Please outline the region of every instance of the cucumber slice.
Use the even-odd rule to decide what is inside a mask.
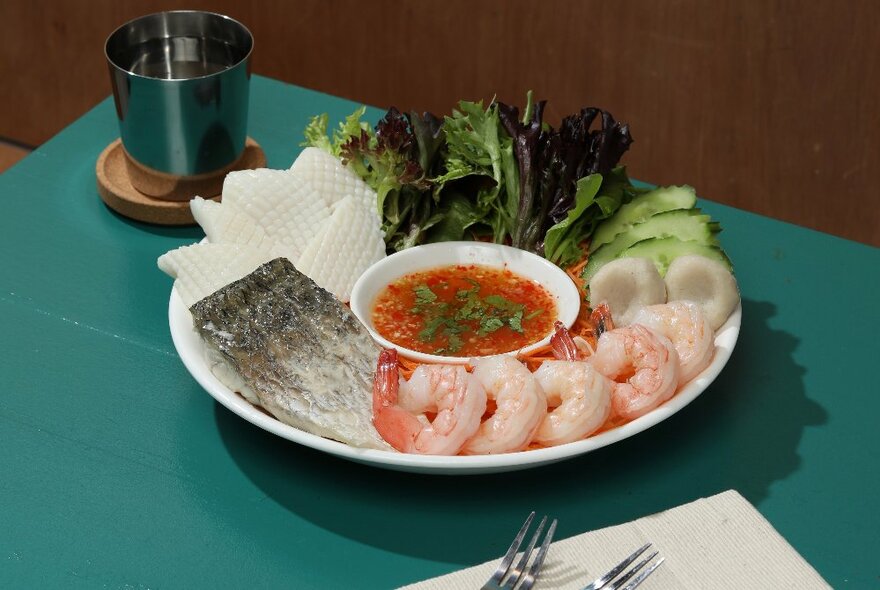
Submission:
[[[640,241],[652,238],[676,237],[684,241],[695,241],[708,246],[719,246],[716,234],[721,230],[717,222],[712,222],[710,216],[701,213],[700,208],[665,211],[652,216],[642,223],[636,224],[619,234],[609,243],[603,245],[591,253],[581,276],[588,282],[603,265],[618,257],[620,253]]]
[[[590,251],[593,252],[603,245],[609,243],[618,235],[637,223],[641,223],[660,212],[678,209],[692,209],[696,203],[696,195],[693,188],[685,185],[659,188],[635,197],[631,202],[623,205],[609,218],[601,223],[594,232],[591,240]]]
[[[732,272],[732,264],[727,256],[719,246],[701,244],[696,241],[684,241],[675,237],[653,238],[640,241],[620,253],[619,257],[640,257],[652,259],[662,277],[665,275],[670,263],[678,256],[687,255],[697,255],[718,261],[723,264]]]

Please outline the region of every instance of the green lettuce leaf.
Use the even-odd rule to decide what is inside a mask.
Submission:
[[[564,265],[572,261],[576,261],[583,256],[578,244],[582,227],[585,222],[582,218],[587,209],[596,202],[596,196],[602,184],[603,178],[599,173],[590,175],[578,180],[575,196],[575,204],[563,220],[553,226],[547,231],[544,241],[544,254],[547,259],[557,264]]]
[[[324,113],[311,118],[304,131],[305,140],[299,145],[302,147],[317,147],[333,154],[333,146],[327,134],[328,124],[328,114]]]
[[[448,191],[442,202],[442,207],[439,211],[441,219],[428,233],[426,242],[458,241],[466,239],[465,234],[467,229],[481,222],[485,216],[476,206],[472,199],[458,192]]]
[[[483,220],[491,228],[494,242],[503,242],[509,234],[513,222],[508,204],[498,198],[507,186],[504,169],[510,169],[512,150],[509,146],[509,137],[504,148],[509,154],[503,155],[502,141],[503,133],[500,128],[497,107],[494,103],[484,109],[482,101],[478,102],[461,101],[452,115],[444,119],[447,145],[446,173],[432,180],[436,183],[435,194],[440,194],[447,183],[473,175],[490,177],[495,183],[490,187],[479,190],[476,196],[475,209],[483,213]]]
[[[603,175],[596,173],[584,177],[578,180],[573,206],[564,219],[550,228],[545,236],[544,251],[545,257],[552,262],[564,267],[575,263],[581,259],[584,253],[581,244],[591,236],[599,222],[613,215],[624,203],[628,203],[635,195],[645,191],[632,185],[624,167],[620,166]]]
[[[304,131],[305,140],[299,146],[304,147],[316,147],[324,150],[339,158],[343,146],[353,138],[358,138],[364,133],[371,137],[373,133],[372,129],[368,123],[361,120],[366,112],[366,106],[361,106],[350,115],[344,119],[334,131],[331,138],[328,133],[329,119],[327,112],[311,118]]]

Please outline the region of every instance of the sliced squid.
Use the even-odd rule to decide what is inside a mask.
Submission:
[[[385,256],[385,245],[380,227],[375,222],[372,212],[353,197],[349,196],[340,201],[335,207],[331,217],[309,244],[295,265],[299,271],[307,275],[320,286],[333,293],[343,302],[349,301],[354,284],[363,272],[370,266]]]
[[[349,301],[354,283],[367,267],[385,256],[385,246],[374,191],[336,157],[317,148],[306,148],[289,170],[258,169],[231,172],[225,177],[220,204],[195,197],[190,203],[194,218],[205,232],[208,243],[177,249],[159,258],[159,268],[176,279],[175,286],[188,306],[229,283],[248,274],[261,264],[277,257],[287,258],[302,272],[343,301]]]
[[[299,257],[322,225],[330,216],[331,211],[323,196],[309,179],[295,176],[286,170],[258,169],[231,172],[226,177],[223,187],[222,207],[232,206],[247,213],[265,232],[272,240],[289,248],[289,259],[293,260]]]
[[[347,167],[336,157],[320,148],[310,147],[304,149],[291,166],[290,171],[294,177],[311,183],[323,197],[326,204],[331,206],[348,196],[352,197],[375,215],[376,223],[382,224],[377,207],[377,194],[354,172]]]
[[[267,235],[264,229],[247,213],[231,203],[222,203],[195,197],[190,202],[190,206],[194,219],[203,230],[209,242],[216,244],[237,244],[258,247],[269,247],[273,241]]]

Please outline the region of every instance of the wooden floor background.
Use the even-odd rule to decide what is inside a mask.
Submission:
[[[880,165],[880,1],[694,0],[592,2],[569,0],[524,1],[407,0],[191,1],[187,7],[225,13],[245,23],[255,35],[254,72],[377,106],[447,113],[462,98],[521,102],[528,88],[547,100],[551,123],[585,105],[601,106],[630,124],[635,142],[624,160],[634,177],[659,184],[688,183],[710,199],[880,247],[880,194],[875,181]],[[86,3],[5,0],[0,7],[0,80],[0,136],[25,145],[38,146],[110,93],[103,51],[104,38],[118,25],[141,14],[181,7],[179,3],[160,0],[96,0]]]

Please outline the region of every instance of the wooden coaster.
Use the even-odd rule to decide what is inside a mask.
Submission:
[[[161,225],[195,225],[189,206],[189,200],[195,196],[220,201],[223,177],[230,171],[261,168],[266,166],[266,157],[261,147],[252,138],[247,138],[245,149],[241,157],[230,167],[217,174],[199,177],[173,177],[169,175],[156,175],[156,186],[166,189],[166,197],[160,198],[145,194],[133,186],[131,173],[134,167],[125,153],[120,139],[113,141],[99,156],[96,166],[97,187],[99,195],[106,205],[121,215],[140,221]],[[147,177],[139,177],[139,184],[143,185]]]

